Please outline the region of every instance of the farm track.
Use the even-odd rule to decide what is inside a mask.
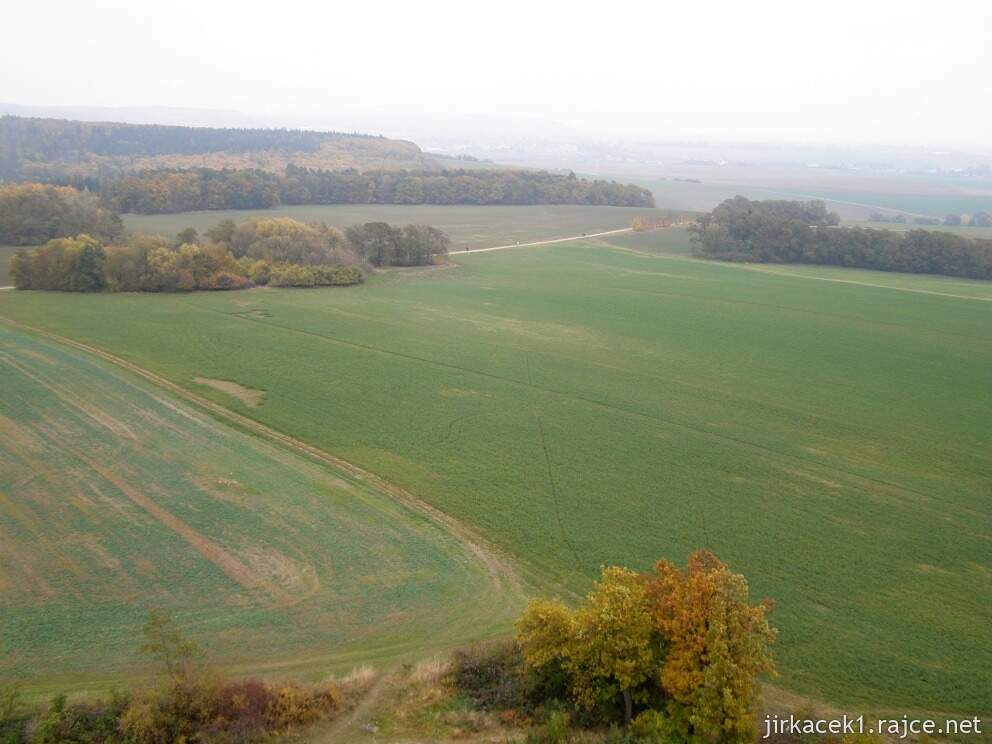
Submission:
[[[573,242],[579,240],[588,239],[617,234],[632,232],[633,228],[621,228],[613,230],[567,237],[549,239],[524,243],[509,244],[484,248],[459,250],[460,251],[450,251],[447,255],[471,254],[516,248],[521,248],[546,245],[565,242]]]
[[[13,327],[83,351],[109,362],[236,426],[330,466],[359,481],[364,482],[408,508],[425,516],[462,543],[470,555],[484,566],[496,592],[505,595],[509,599],[526,597],[525,585],[508,557],[499,549],[470,527],[398,486],[360,467],[202,397],[148,370],[96,347],[0,316],[0,321]]]

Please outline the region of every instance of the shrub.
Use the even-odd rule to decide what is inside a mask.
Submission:
[[[472,701],[475,706],[484,710],[498,710],[524,707],[526,703],[526,683],[522,654],[516,641],[511,639],[475,645],[467,649],[456,651],[453,658],[451,675],[456,689]]]
[[[561,711],[553,711],[537,733],[529,736],[527,741],[536,744],[567,744],[572,738],[569,728],[569,715]]]
[[[266,710],[267,720],[271,729],[278,731],[315,722],[328,713],[338,710],[341,706],[340,697],[335,688],[331,686],[311,688],[293,684],[283,684],[271,691],[272,698]]]
[[[107,703],[79,703],[67,706],[65,694],[54,698],[49,708],[39,722],[31,738],[32,744],[106,744],[123,741],[118,728],[118,720],[129,703],[126,698],[115,696]]]
[[[304,287],[349,285],[359,283],[363,280],[363,274],[357,266],[307,266],[295,264],[271,266],[269,277],[269,285],[277,287]]]
[[[252,286],[252,282],[245,277],[228,271],[219,271],[208,278],[199,288],[213,290],[235,290],[248,288]]]
[[[28,716],[17,714],[20,700],[20,686],[16,680],[11,682],[0,682],[0,744],[21,744],[27,741],[27,730]]]

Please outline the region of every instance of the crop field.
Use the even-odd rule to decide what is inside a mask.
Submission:
[[[487,574],[458,541],[432,522],[350,477],[227,426],[106,362],[0,324],[0,677],[23,674],[29,690],[84,689],[141,671],[141,628],[152,608],[168,612],[205,647],[217,663],[259,673],[323,674],[368,660],[383,660],[505,629],[520,604],[494,591]]]
[[[751,170],[744,168],[685,167],[673,171],[683,175],[664,177],[641,174],[615,174],[616,178],[636,183],[653,191],[658,208],[693,211],[708,211],[725,199],[738,195],[757,200],[767,199],[822,200],[846,221],[866,221],[873,212],[916,214],[942,218],[947,215],[985,211],[992,212],[992,183],[985,179],[972,182],[936,177],[895,178],[814,175],[814,169],[792,169],[781,174],[772,169]]]
[[[972,226],[930,225],[924,225],[888,222],[874,222],[866,220],[848,220],[845,224],[865,228],[901,231],[920,229],[952,233],[970,238],[987,240],[992,238],[992,228]]]
[[[661,555],[680,561],[692,550],[707,546],[750,579],[753,595],[775,598],[781,686],[858,710],[992,712],[992,428],[992,332],[992,285],[946,279],[805,267],[730,265],[689,259],[683,232],[665,231],[456,257],[448,267],[382,272],[364,286],[329,290],[271,290],[183,295],[69,295],[7,292],[0,294],[0,314],[101,347],[218,403],[371,470],[478,528],[550,585],[583,592],[602,564],[619,563],[646,569]],[[226,380],[265,395],[255,404],[198,380]]]
[[[396,224],[420,223],[429,224],[448,233],[453,243],[452,249],[477,248],[577,235],[629,227],[636,216],[654,217],[666,213],[659,210],[625,207],[567,205],[490,206],[440,205],[319,205],[315,206],[287,206],[265,210],[237,210],[193,212],[165,215],[124,215],[125,227],[132,231],[172,236],[189,225],[202,232],[226,219],[239,221],[255,217],[287,216],[305,222],[323,222],[343,229],[350,225],[373,221],[383,221]]]

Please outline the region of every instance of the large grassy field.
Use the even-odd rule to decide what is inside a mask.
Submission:
[[[992,426],[992,286],[945,279],[799,267],[737,266],[691,260],[679,232],[667,232],[456,257],[451,267],[381,273],[364,286],[329,290],[257,290],[230,294],[81,296],[8,292],[0,294],[0,314],[101,346],[210,398],[379,473],[478,527],[552,582],[582,591],[601,565],[618,562],[646,569],[660,555],[682,561],[690,550],[707,546],[749,577],[754,595],[775,598],[781,685],[815,697],[868,709],[992,712]],[[231,380],[266,393],[258,408],[195,381],[197,377]]]
[[[189,225],[202,232],[226,219],[239,221],[254,217],[288,216],[301,221],[320,221],[340,228],[371,221],[383,221],[396,224],[419,223],[430,224],[448,233],[453,240],[453,249],[476,248],[576,235],[629,227],[635,217],[661,214],[658,210],[621,207],[564,205],[506,206],[376,205],[318,205],[314,206],[287,206],[265,210],[237,210],[196,212],[167,215],[124,215],[127,230],[172,236]]]
[[[24,674],[29,689],[37,692],[119,684],[121,677],[141,673],[141,628],[151,609],[165,610],[205,646],[216,663],[246,671],[322,675],[369,660],[377,663],[506,629],[519,605],[494,590],[485,571],[454,538],[435,524],[352,478],[224,425],[125,372],[89,356],[0,324],[0,678]]]

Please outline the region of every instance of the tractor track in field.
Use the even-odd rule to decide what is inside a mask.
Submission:
[[[467,525],[402,488],[358,466],[200,396],[138,365],[96,347],[1,316],[0,321],[10,326],[88,353],[136,375],[160,388],[168,391],[181,399],[242,429],[319,461],[371,486],[399,503],[428,518],[462,543],[468,553],[484,566],[496,590],[505,594],[522,598],[526,597],[524,583],[511,561],[502,551]]]
[[[571,242],[582,240],[623,233],[632,232],[633,228],[629,227],[593,233],[583,234],[575,236],[547,239],[538,241],[533,241],[525,243],[518,243],[474,249],[465,249],[454,251],[449,251],[447,255],[453,255],[472,254],[516,248],[524,248],[566,242]]]

